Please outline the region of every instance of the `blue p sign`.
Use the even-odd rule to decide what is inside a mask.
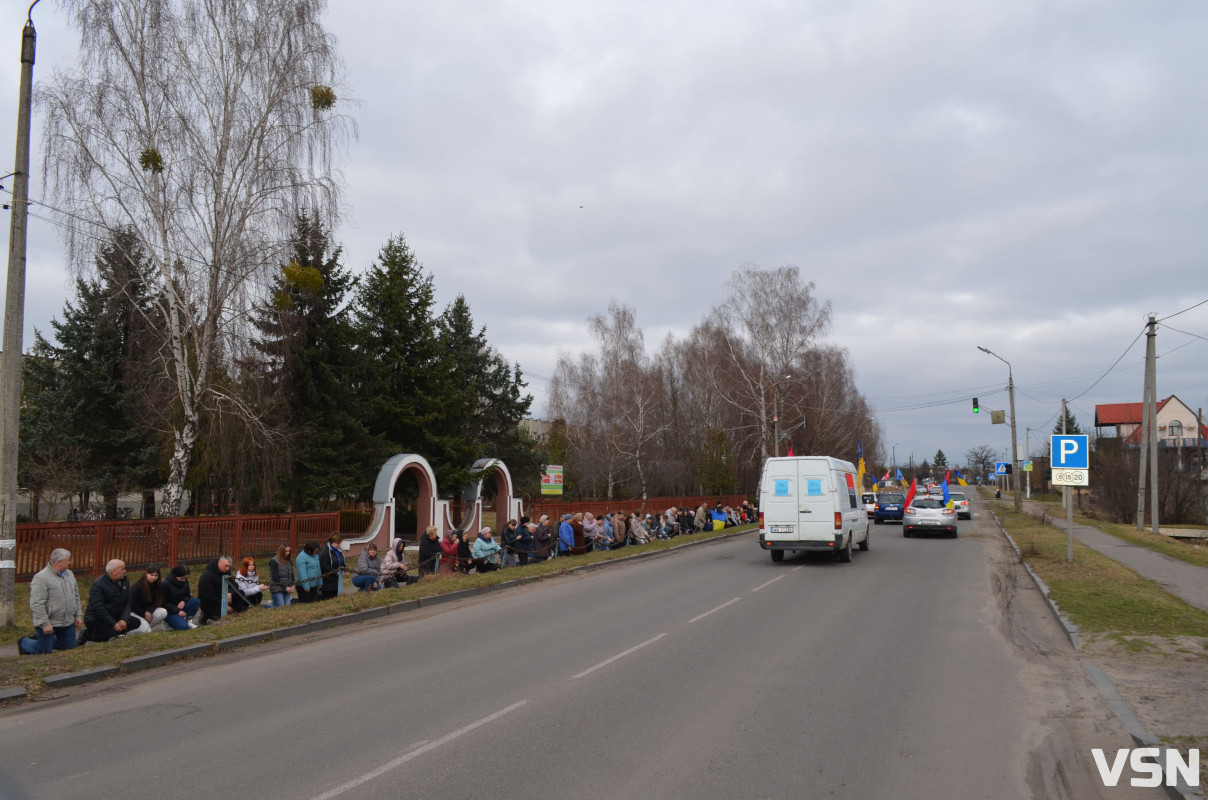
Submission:
[[[1057,469],[1089,469],[1089,439],[1087,435],[1052,435],[1051,440],[1051,446],[1052,468]]]

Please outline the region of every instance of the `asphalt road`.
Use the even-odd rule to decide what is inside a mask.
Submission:
[[[350,630],[112,680],[67,699],[36,703],[0,715],[0,769],[37,798],[132,796],[287,798],[292,800],[413,796],[427,798],[1020,798],[1047,795],[1037,790],[1038,702],[1020,646],[1004,634],[984,520],[975,516],[957,539],[901,537],[900,525],[872,526],[871,550],[842,565],[820,555],[790,557],[775,565],[750,535],[639,563],[541,583]],[[1130,745],[1113,730],[1108,741]]]

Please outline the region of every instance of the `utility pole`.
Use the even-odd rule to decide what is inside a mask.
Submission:
[[[36,32],[32,22],[32,10],[39,0],[30,5],[22,35],[21,63],[9,251],[0,379],[0,626],[15,627],[16,505],[24,314],[32,90],[32,79],[36,47]]]
[[[1025,462],[1030,456],[1030,428],[1025,428]],[[1031,472],[1024,472],[1023,474],[1027,476],[1026,493],[1026,498],[1030,500],[1030,496]]]
[[[1149,315],[1146,335],[1147,339],[1142,408],[1142,440],[1140,444],[1137,512],[1136,525],[1137,531],[1144,528],[1145,485],[1147,465],[1149,474],[1149,500],[1151,511],[1152,532],[1157,535],[1159,511],[1156,400],[1156,320],[1154,315]]]
[[[1208,522],[1208,514],[1205,509],[1203,490],[1203,481],[1205,464],[1204,459],[1203,412],[1202,407],[1197,410],[1197,429],[1196,434],[1198,454],[1196,476],[1197,496],[1199,501],[1198,516]]]
[[[1074,541],[1073,530],[1073,511],[1071,499],[1071,486],[1064,485],[1062,494],[1066,511],[1067,533],[1067,562],[1072,563],[1074,559],[1073,545]],[[1062,398],[1062,434],[1067,435],[1067,423],[1068,417],[1066,399]]]

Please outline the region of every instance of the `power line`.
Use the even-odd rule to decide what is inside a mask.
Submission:
[[[1156,322],[1161,322],[1187,312],[1205,304],[1208,303],[1208,299],[1204,300],[1180,311],[1157,320]]]
[[[1208,341],[1208,337],[1176,329],[1168,325],[1162,326],[1169,330],[1185,335],[1189,336],[1206,341]],[[1181,347],[1191,344],[1191,341],[1180,346]],[[1172,351],[1167,352],[1174,352],[1174,350],[1170,350]]]
[[[1145,332],[1144,326],[1131,343],[1125,349],[1112,365],[1094,382],[1079,394],[1069,399],[1070,401],[1079,399],[1085,395],[1107,376],[1120,362],[1128,353]]]

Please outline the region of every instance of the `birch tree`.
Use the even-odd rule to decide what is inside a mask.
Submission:
[[[325,0],[64,0],[64,5],[81,36],[79,64],[74,71],[57,73],[38,97],[46,115],[44,171],[51,199],[59,207],[72,260],[85,269],[98,241],[114,230],[129,230],[148,257],[149,270],[141,280],[155,303],[160,335],[156,363],[172,392],[174,408],[168,416],[172,447],[164,503],[167,513],[178,513],[204,413],[251,413],[238,399],[216,390],[215,373],[222,355],[247,338],[246,312],[287,246],[298,212],[310,207],[332,225],[338,214],[339,184],[332,159],[354,131],[351,120],[334,110],[342,67],[333,40],[321,23]]]
[[[725,397],[738,409],[755,420],[763,459],[775,451],[775,419],[780,415],[787,382],[805,377],[794,372],[804,362],[815,342],[829,328],[831,308],[829,301],[820,304],[814,293],[814,283],[802,281],[798,266],[786,265],[770,271],[750,264],[737,270],[726,285],[727,300],[715,308],[715,315],[725,330],[726,356],[717,367],[717,379],[732,389]]]

